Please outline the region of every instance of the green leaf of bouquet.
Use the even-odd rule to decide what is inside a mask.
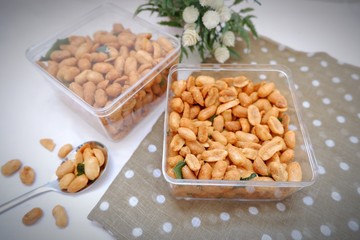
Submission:
[[[174,21],[162,21],[158,22],[160,25],[164,25],[174,27],[182,27],[181,23]]]
[[[198,4],[198,1],[196,0],[183,0],[185,1],[181,1],[183,2],[185,6],[196,5],[197,2]]]
[[[201,58],[204,59],[205,54],[204,49],[204,47],[202,43],[200,46],[199,44],[198,50]]]
[[[261,5],[260,1],[256,0],[253,1],[259,5]]]
[[[258,36],[257,32],[253,23],[251,20],[251,18],[255,18],[256,17],[252,15],[248,15],[250,16],[247,16],[244,18],[244,22],[247,27],[249,28],[253,35],[257,38]]]
[[[140,12],[145,11],[149,8],[146,7],[154,7],[155,5],[153,3],[149,2],[150,3],[146,3],[139,5],[137,9],[135,10],[134,15],[135,16],[139,14]]]
[[[183,55],[186,55],[184,56],[188,57],[188,53],[185,47],[181,46],[181,50],[180,55],[179,62],[182,62]]]
[[[253,8],[243,8],[245,9],[241,9],[240,12],[241,13],[245,13],[250,12],[254,10]]]
[[[150,11],[152,15],[154,12],[158,12],[158,8],[152,8],[148,7],[150,8],[146,8],[140,9],[142,10],[138,12],[145,11]]]
[[[235,31],[237,30],[235,29],[237,26],[241,26],[242,24],[242,19],[240,15],[240,14],[233,12],[231,16],[231,20],[228,22],[232,27],[234,32]]]
[[[240,36],[245,42],[248,47],[250,44],[250,40],[248,32],[242,27],[240,27],[242,26],[238,27],[238,31],[237,32]]]
[[[242,0],[235,0],[233,4],[234,5],[236,5],[244,1]]]
[[[228,49],[230,53],[231,57],[238,59],[240,59],[241,56],[240,55],[234,48],[230,47],[228,47]]]

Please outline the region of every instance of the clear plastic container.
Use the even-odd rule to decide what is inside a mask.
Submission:
[[[91,11],[63,30],[43,41],[28,48],[25,56],[54,88],[56,92],[69,107],[79,114],[81,118],[113,141],[117,141],[121,139],[165,98],[168,71],[170,67],[178,61],[180,50],[179,40],[173,36],[160,30],[155,26],[138,17],[134,17],[132,13],[125,11],[114,3],[105,3]],[[51,55],[49,60],[47,53],[59,39],[65,39],[60,50],[58,45],[56,50],[71,52],[67,61],[63,61],[61,54],[57,56]],[[102,73],[102,77],[89,77],[88,70]],[[79,70],[69,67],[60,73],[60,66],[68,65]],[[65,76],[64,72],[73,71],[75,76]],[[77,50],[81,47],[87,48],[83,53]],[[75,78],[86,70],[88,71],[81,77]],[[116,70],[109,73],[112,69],[109,64]],[[106,63],[101,65],[94,66],[98,63]],[[81,37],[76,40],[73,36]],[[124,59],[117,59],[120,55]],[[51,62],[56,62],[51,66]]]
[[[171,193],[177,198],[182,199],[224,199],[244,201],[255,200],[279,200],[283,199],[305,187],[312,185],[315,181],[317,177],[317,165],[310,140],[305,126],[302,120],[301,113],[297,103],[294,86],[290,70],[287,67],[278,65],[229,65],[225,64],[221,65],[203,64],[204,65],[193,66],[178,64],[171,68],[168,78],[167,101],[164,129],[164,143],[162,165],[162,170],[164,177],[169,184]],[[168,122],[170,113],[169,102],[175,94],[171,89],[171,82],[179,80],[185,80],[191,75],[195,76],[204,75],[216,78],[244,76],[256,83],[263,81],[272,81],[276,84],[276,88],[286,97],[288,104],[288,109],[286,113],[290,116],[290,122],[289,129],[296,131],[295,161],[300,164],[302,171],[302,180],[298,182],[278,181],[271,181],[221,180],[176,179],[168,175],[167,160],[171,135]]]

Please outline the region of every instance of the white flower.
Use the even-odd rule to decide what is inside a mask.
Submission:
[[[192,46],[196,44],[200,39],[200,38],[197,32],[193,29],[186,29],[183,34],[182,37],[182,44],[184,47],[188,46]]]
[[[220,43],[218,42],[220,41],[215,41],[213,45],[213,49],[218,49],[216,48],[221,47]]]
[[[210,2],[209,6],[214,9],[217,9],[223,6],[224,4],[224,0],[214,0],[210,1]]]
[[[230,8],[227,7],[227,6],[223,6],[219,8],[217,8],[217,12],[218,12],[220,16],[220,20],[223,24],[224,23],[230,20],[231,16],[231,12]]]
[[[224,4],[224,0],[200,0],[200,5],[204,7],[206,7],[207,6],[212,8],[215,9],[222,7]]]
[[[196,8],[192,5],[190,6],[185,8],[182,15],[183,19],[186,23],[193,23],[197,20],[199,16],[199,12],[197,8]]]
[[[210,10],[203,15],[202,19],[203,23],[208,30],[215,28],[220,22],[220,18],[219,14],[216,11]]]
[[[231,31],[226,31],[222,36],[222,42],[225,46],[234,47],[235,45],[235,34]]]
[[[218,47],[217,49],[216,47],[214,54],[215,58],[218,62],[223,63],[227,60],[229,59],[230,55],[230,54],[229,50],[225,47]]]
[[[196,24],[194,23],[186,23],[184,26],[185,31],[186,29],[190,29],[195,30],[196,28]]]
[[[208,5],[211,0],[201,0],[199,1],[201,6],[205,7],[206,6],[210,6]]]

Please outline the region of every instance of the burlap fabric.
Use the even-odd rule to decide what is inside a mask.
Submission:
[[[360,87],[360,68],[342,63],[325,53],[311,53],[299,52],[261,36],[257,41],[252,41],[250,52],[241,41],[237,43],[237,48],[243,58],[229,60],[229,62],[260,64],[261,63],[285,65],[291,69],[296,87],[296,93],[304,115],[304,120],[309,132],[319,167],[319,177],[315,184],[300,191],[280,202],[187,201],[174,199],[169,193],[168,186],[161,173],[163,129],[163,114],[159,119],[150,134],[146,137],[110,186],[99,202],[89,214],[88,218],[100,224],[117,239],[271,239],[323,239],[329,237],[333,239],[360,239],[360,176],[360,149],[359,145],[360,131],[360,101],[359,97]]]

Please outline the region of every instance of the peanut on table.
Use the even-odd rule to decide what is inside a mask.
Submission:
[[[274,82],[264,82],[254,83],[244,76],[216,79],[210,76],[191,76],[186,80],[174,81],[171,86],[174,95],[169,99],[168,136],[167,173],[170,177],[188,179],[240,180],[275,181],[302,181],[302,172],[300,164],[294,160],[294,149],[296,144],[295,132],[288,129],[290,118],[286,112],[288,108],[287,100],[276,87]]]

